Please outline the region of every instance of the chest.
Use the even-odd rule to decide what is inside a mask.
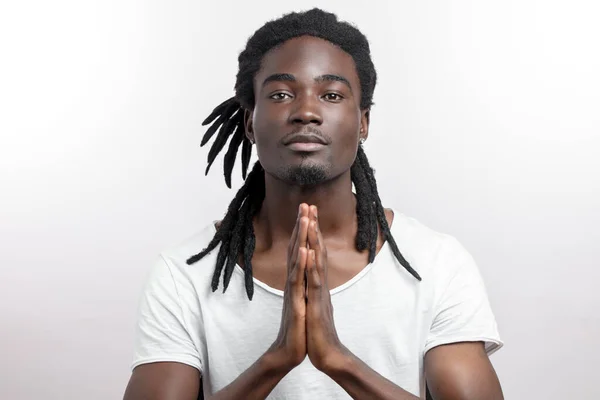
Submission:
[[[342,288],[332,289],[332,301],[336,331],[342,343],[356,355],[379,373],[399,384],[410,386],[418,385],[424,339],[430,323],[420,288],[399,268],[391,257],[388,263],[380,259],[366,269]],[[222,295],[218,290],[201,303],[204,322],[203,331],[204,342],[198,347],[203,349],[204,364],[209,366],[207,373],[213,388],[223,387],[247,368],[268,349],[277,336],[280,327],[283,297],[257,286],[253,301],[247,301],[243,291],[243,273],[236,270],[232,278],[232,291]],[[300,382],[304,385],[317,382],[321,375],[308,363],[303,374],[294,377],[290,382]],[[323,387],[327,379],[316,386]],[[296,373],[302,372],[301,367]]]
[[[357,250],[345,248],[339,248],[335,246],[328,246],[327,271],[327,283],[330,290],[334,289],[344,284],[349,281],[361,272],[369,264],[368,255],[368,251],[358,252]],[[261,253],[255,253],[252,262],[253,274],[254,278],[273,288],[284,291],[287,278],[287,252],[283,250],[272,250],[272,251]]]

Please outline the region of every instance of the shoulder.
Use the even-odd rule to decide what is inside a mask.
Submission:
[[[216,232],[214,222],[206,225],[195,233],[182,240],[165,248],[155,256],[153,264],[148,268],[144,293],[152,293],[160,298],[168,298],[167,293],[183,305],[187,304],[191,308],[196,307],[198,303],[197,299],[206,297],[211,291],[211,283],[217,256],[220,246],[218,245],[201,259],[189,265],[188,260],[204,250],[212,240]]]
[[[199,279],[211,279],[219,247],[218,246],[201,259],[193,264],[188,264],[188,259],[204,250],[212,240],[216,232],[215,222],[206,225],[200,230],[175,244],[165,248],[159,255],[160,262],[166,264],[172,276],[175,280],[180,282],[195,281]]]
[[[216,233],[215,222],[206,225],[196,232],[173,245],[167,247],[161,252],[161,256],[174,261],[186,263],[187,259],[205,249]]]
[[[392,209],[394,214],[394,218],[391,231],[398,248],[402,254],[423,278],[424,282],[427,278],[442,279],[449,279],[466,260],[470,260],[470,255],[457,238],[449,234],[435,230],[416,219]]]
[[[453,236],[436,230],[426,225],[417,219],[406,215],[392,208],[386,210],[390,210],[393,214],[393,221],[391,231],[397,243],[400,242],[410,243],[413,250],[423,250],[430,251],[442,245],[447,242],[455,240]]]

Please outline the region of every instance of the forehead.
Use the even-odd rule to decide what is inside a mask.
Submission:
[[[302,36],[287,41],[266,53],[261,62],[261,67],[256,76],[256,82],[260,84],[268,76],[275,73],[289,73],[301,78],[311,78],[327,74],[334,74],[343,76],[350,81],[352,86],[358,88],[359,81],[354,60],[350,55],[334,44],[323,39],[310,36]]]

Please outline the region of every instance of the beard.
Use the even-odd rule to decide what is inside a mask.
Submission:
[[[305,165],[286,166],[279,171],[280,178],[288,183],[300,186],[314,186],[324,182],[328,179],[327,168],[322,165]]]

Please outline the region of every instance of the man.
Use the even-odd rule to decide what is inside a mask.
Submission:
[[[249,39],[246,49],[240,54],[235,97],[219,105],[204,123],[214,122],[203,139],[203,145],[220,129],[209,154],[209,166],[231,136],[225,159],[225,176],[228,186],[238,149],[242,145],[242,169],[245,177],[253,144],[259,158],[220,222],[211,225],[176,248],[163,253],[150,276],[141,301],[133,373],[124,399],[192,400],[203,394],[208,399],[414,399],[425,396],[426,383],[434,399],[502,399],[502,391],[487,354],[502,346],[478,270],[468,252],[452,237],[434,232],[410,218],[382,206],[372,171],[361,145],[369,134],[369,115],[376,78],[367,39],[353,26],[338,21],[335,15],[316,9],[302,13],[293,13],[264,25]]]

